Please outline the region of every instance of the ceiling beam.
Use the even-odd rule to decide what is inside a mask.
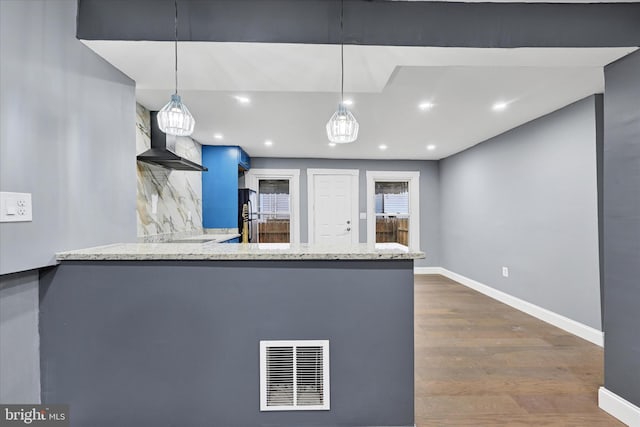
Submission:
[[[640,3],[479,3],[361,0],[344,0],[344,41],[348,44],[375,45],[510,48],[521,47],[617,47],[640,46]],[[340,44],[339,18],[340,0],[178,0],[179,14],[179,39],[186,41],[253,42],[323,44]],[[87,40],[173,40],[174,0],[78,0],[77,38]]]

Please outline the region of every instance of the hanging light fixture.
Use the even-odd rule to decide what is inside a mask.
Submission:
[[[344,48],[343,25],[343,18],[344,0],[341,0],[340,28],[341,38],[341,96],[337,111],[333,115],[327,123],[326,128],[328,138],[331,143],[350,143],[355,141],[358,135],[359,125],[352,113],[347,108],[344,101]]]
[[[178,9],[177,0],[174,1],[175,9],[175,18],[174,22],[175,38],[174,50],[175,64],[175,93],[171,96],[171,100],[157,113],[158,127],[166,134],[180,136],[189,136],[194,132],[195,121],[192,115],[186,106],[182,102],[181,98],[178,94],[178,51],[177,47],[178,43]]]

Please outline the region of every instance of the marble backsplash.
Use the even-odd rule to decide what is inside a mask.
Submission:
[[[201,172],[172,170],[142,162],[137,162],[137,232],[139,240],[156,241],[162,241],[173,237],[202,233],[202,193]],[[136,149],[137,155],[150,148],[150,112],[142,105],[136,104]],[[201,164],[201,148],[200,144],[188,137],[177,137],[175,141],[175,149],[171,149],[177,154],[197,163]],[[168,136],[168,144],[172,145],[174,141],[170,141]]]

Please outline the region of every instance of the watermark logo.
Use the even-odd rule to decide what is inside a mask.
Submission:
[[[18,426],[69,427],[69,405],[0,405],[0,427],[9,426]]]

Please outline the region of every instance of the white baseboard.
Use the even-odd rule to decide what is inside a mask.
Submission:
[[[519,310],[564,330],[601,347],[604,347],[604,333],[599,330],[583,324],[551,311],[483,284],[474,280],[453,272],[441,267],[417,267],[413,270],[415,274],[439,274]]]
[[[640,408],[612,392],[601,386],[598,393],[598,401],[599,407],[630,427],[640,427]]]
[[[422,275],[423,274],[427,275],[432,274],[437,274],[444,275],[444,269],[441,267],[414,267],[414,274]]]

